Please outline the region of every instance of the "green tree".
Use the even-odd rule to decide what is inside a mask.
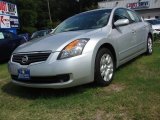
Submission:
[[[58,23],[71,16],[80,12],[81,12],[92,9],[97,8],[97,2],[102,0],[49,0],[50,3],[51,18],[52,18],[53,23],[50,23],[50,19],[49,18],[47,2],[48,0],[6,0],[6,1],[17,4],[19,16],[21,32],[22,31],[31,33],[36,30],[49,28],[57,26]]]

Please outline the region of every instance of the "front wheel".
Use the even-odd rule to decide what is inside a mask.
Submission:
[[[151,37],[149,36],[147,40],[147,49],[146,53],[147,55],[151,55],[153,51],[153,42]]]
[[[113,78],[115,69],[115,65],[114,58],[110,50],[106,48],[103,48],[99,50],[96,57],[95,64],[95,81],[98,85],[103,86],[109,85],[111,82]]]

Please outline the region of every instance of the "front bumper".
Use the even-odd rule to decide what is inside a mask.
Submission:
[[[47,60],[47,61],[42,62],[32,63],[29,65],[22,65],[18,63],[12,62],[14,61],[9,61],[8,65],[9,71],[13,79],[12,78],[12,82],[18,85],[29,87],[46,88],[65,88],[79,85],[91,82],[93,81],[93,72],[91,62],[92,64],[92,55],[91,53],[87,53],[74,57],[66,59],[58,60],[57,59],[59,52],[54,52],[56,53],[52,53]],[[44,78],[43,83],[35,82],[37,83],[28,82],[21,80],[16,80],[16,78],[12,76],[18,76],[18,69],[20,69],[21,68],[26,68],[30,70],[30,74],[31,78]],[[66,81],[60,80],[59,82],[55,82],[53,78],[53,82],[48,83],[46,77],[51,77],[60,76],[62,75],[69,75],[69,79]],[[46,78],[46,83],[45,81]]]

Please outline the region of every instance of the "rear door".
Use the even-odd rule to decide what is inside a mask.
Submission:
[[[141,19],[135,12],[131,10],[127,10],[128,13],[130,17],[130,22],[131,22],[130,26],[131,26],[133,30],[135,35],[136,45],[134,47],[137,51],[135,52],[139,52],[145,49],[146,47],[146,43],[147,37],[148,35],[147,30],[146,26],[147,27]]]

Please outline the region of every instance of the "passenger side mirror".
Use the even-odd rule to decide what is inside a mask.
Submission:
[[[127,19],[120,19],[118,20],[113,24],[117,27],[119,26],[123,26],[129,24],[129,20]]]

